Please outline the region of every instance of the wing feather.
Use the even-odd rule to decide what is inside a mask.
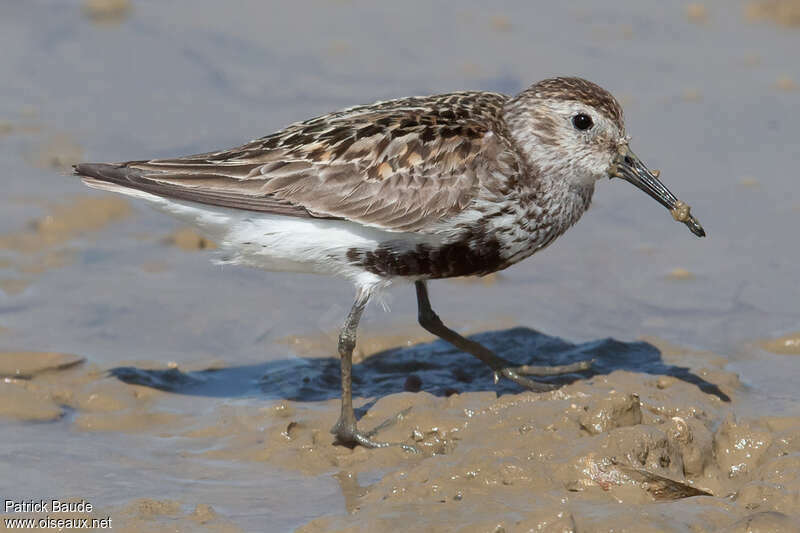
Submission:
[[[489,165],[504,141],[500,110],[508,97],[493,93],[470,92],[390,101],[348,109],[292,125],[281,131],[233,149],[177,158],[109,164],[80,164],[74,169],[77,174],[168,197],[230,207],[298,216],[346,219],[392,231],[421,231],[432,222],[451,217],[466,208],[476,196],[480,185],[479,170]]]

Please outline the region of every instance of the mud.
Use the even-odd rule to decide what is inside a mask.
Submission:
[[[788,355],[800,355],[800,331],[798,331],[778,338],[760,341],[759,345],[766,350],[773,353]]]
[[[87,17],[95,24],[113,26],[122,23],[128,16],[132,9],[132,4],[130,0],[85,0],[83,6],[83,10]]]
[[[746,16],[749,20],[756,21],[766,20],[777,25],[790,28],[800,28],[800,1],[796,0],[761,0],[746,4],[745,12]]]
[[[709,19],[709,15],[708,8],[703,4],[697,3],[693,3],[686,6],[686,15],[689,21],[698,24],[706,24]]]
[[[0,234],[0,251],[4,256],[0,261],[0,291],[8,296],[18,296],[35,283],[36,278],[51,270],[63,268],[74,261],[74,241],[88,236],[130,215],[131,211],[129,204],[124,200],[118,198],[81,196],[68,201],[46,206],[46,214],[28,221],[23,228]]]
[[[36,375],[50,371],[61,370],[75,366],[84,363],[85,359],[71,354],[51,353],[23,352],[0,352],[0,377],[9,377],[21,379],[29,379]]]
[[[1,139],[7,136],[11,136],[33,134],[39,133],[42,129],[40,124],[29,122],[31,121],[16,122],[0,120],[0,139]]]
[[[16,295],[24,291],[30,284],[30,280],[24,279],[2,279],[0,282],[0,291],[2,291],[8,295]]]
[[[186,251],[203,250],[211,250],[217,248],[216,243],[200,235],[195,231],[189,228],[182,228],[166,238],[165,243],[176,246],[181,249]]]
[[[82,196],[67,202],[57,204],[51,207],[46,214],[29,221],[24,229],[11,232],[0,235],[0,248],[26,254],[33,254],[62,246],[77,238],[99,230],[130,215],[132,209],[126,200],[110,196]],[[59,266],[57,256],[50,256],[55,266]]]
[[[507,16],[503,15],[496,15],[490,18],[490,25],[492,29],[497,32],[509,32],[513,30],[513,25],[511,21]]]
[[[29,154],[29,159],[32,164],[47,169],[51,169],[67,173],[74,164],[81,162],[84,158],[84,150],[71,135],[64,133],[57,134],[52,134],[41,143],[33,152]]]
[[[800,87],[796,81],[789,76],[783,75],[777,79],[774,85],[777,89],[785,91],[797,91]]]
[[[694,274],[684,268],[679,268],[672,269],[667,276],[668,279],[675,280],[681,280],[686,281],[695,279]]]
[[[281,381],[280,396],[299,399],[242,404],[215,402],[201,413],[167,407],[174,395],[203,395],[214,389],[235,387],[242,377],[236,368],[214,361],[192,367],[139,361],[104,370],[73,355],[9,353],[0,358],[2,374],[13,377],[0,384],[0,417],[41,422],[66,419],[74,432],[135,434],[178,443],[174,453],[196,462],[250,463],[254,469],[296,470],[303,475],[335,479],[340,486],[348,513],[318,517],[299,531],[373,530],[378,529],[448,531],[456,521],[468,531],[537,529],[603,531],[610,527],[625,531],[710,531],[800,520],[800,463],[800,416],[740,418],[736,406],[744,390],[735,375],[721,369],[723,358],[712,353],[685,350],[654,339],[638,343],[591,343],[575,345],[522,328],[476,335],[477,339],[493,347],[516,344],[519,349],[505,351],[518,362],[535,345],[550,365],[590,357],[595,360],[592,370],[556,380],[564,386],[546,394],[522,392],[512,384],[493,386],[489,373],[439,341],[369,353],[355,367],[361,428],[370,429],[390,419],[393,423],[379,432],[379,439],[416,446],[416,455],[396,447],[374,450],[337,446],[329,430],[338,413],[338,378],[333,359],[315,357],[290,365],[284,373],[267,367],[257,387],[269,394]],[[213,502],[139,500],[95,513],[111,515],[123,531],[153,530],[239,531],[238,526],[212,509]],[[409,371],[418,376],[421,392],[401,392]],[[376,350],[392,344],[391,336],[365,343]],[[313,342],[292,342],[305,353],[316,351]],[[635,361],[641,371],[624,370]]]

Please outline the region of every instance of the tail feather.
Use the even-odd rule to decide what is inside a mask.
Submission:
[[[126,195],[152,201],[163,201],[162,197],[150,193],[136,186],[134,182],[129,177],[133,169],[127,168],[122,165],[117,165],[102,163],[82,163],[73,166],[73,174],[81,177],[84,184],[92,188]]]
[[[186,179],[186,184],[179,185],[159,180],[159,171],[145,170],[136,167],[137,163],[146,165],[147,161],[133,161],[125,163],[82,163],[73,166],[74,174],[82,177],[87,185],[94,188],[151,199],[152,196],[193,202],[224,207],[298,217],[319,217],[301,206],[263,194],[258,195],[203,187],[192,185],[190,179]],[[321,218],[333,218],[324,216]]]

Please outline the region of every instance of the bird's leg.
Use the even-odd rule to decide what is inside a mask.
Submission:
[[[501,376],[533,391],[542,392],[554,389],[554,385],[538,382],[525,377],[523,375],[551,376],[585,370],[591,367],[591,360],[568,365],[554,366],[537,366],[527,365],[517,366],[497,355],[477,342],[467,339],[445,326],[431,306],[428,295],[426,283],[422,281],[415,281],[418,304],[418,319],[421,326],[431,333],[448,342],[457,348],[478,358],[492,369],[496,380]]]
[[[359,321],[369,298],[369,293],[359,291],[349,314],[340,332],[338,343],[338,349],[341,360],[341,416],[331,430],[339,443],[353,446],[357,444],[369,448],[380,448],[395,445],[401,446],[408,451],[417,452],[415,447],[399,443],[377,442],[371,439],[374,434],[395,422],[405,414],[407,410],[391,420],[383,423],[368,433],[359,432],[352,402],[352,353],[356,343],[356,332]]]

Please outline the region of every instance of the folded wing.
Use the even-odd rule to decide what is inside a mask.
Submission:
[[[411,98],[352,108],[292,125],[284,130],[233,149],[179,158],[109,164],[82,164],[75,167],[76,174],[165,197],[227,207],[296,216],[346,219],[392,231],[420,231],[433,222],[453,216],[467,207],[478,193],[480,169],[489,165],[499,149],[499,140],[492,130],[506,97],[492,93],[455,93],[432,98]]]

